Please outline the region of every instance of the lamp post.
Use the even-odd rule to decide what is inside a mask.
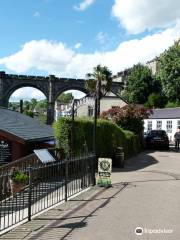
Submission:
[[[96,89],[94,95],[94,121],[93,138],[93,150],[95,155],[94,172],[95,172],[96,165],[97,159],[97,118],[99,117],[100,113],[100,100],[102,93],[103,95],[102,91],[103,87],[107,84],[107,81],[105,80],[98,80],[96,84]],[[97,184],[96,183],[95,173],[94,176],[93,185]]]
[[[107,81],[105,80],[98,80],[96,84],[96,87],[94,95],[94,125],[93,142],[93,148],[96,158],[97,156],[97,118],[99,117],[100,113],[100,99],[103,94],[103,92],[102,92],[104,88],[105,85],[106,87]]]
[[[73,155],[74,151],[74,121],[75,109],[75,105],[77,100],[75,99],[74,98],[72,102],[71,117],[71,155]]]

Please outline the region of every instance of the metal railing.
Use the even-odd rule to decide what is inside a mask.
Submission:
[[[30,166],[35,166],[39,164],[40,163],[37,157],[33,152],[32,154],[28,155],[17,160],[11,162],[2,166],[0,166],[0,176],[7,172],[14,167],[22,170],[28,169],[26,168]]]
[[[31,220],[31,217],[44,210],[64,200],[67,201],[69,197],[80,192],[84,189],[87,188],[93,184],[95,174],[94,170],[94,166],[95,156],[92,154],[90,154],[77,157],[71,157],[64,160],[60,160],[56,162],[43,165],[29,167],[22,173],[27,174],[28,181],[25,186],[22,186],[21,190],[16,191],[14,190],[15,184],[12,179],[12,172],[7,172],[3,175],[0,176],[0,183],[4,177],[8,181],[4,181],[9,184],[9,191],[5,192],[6,193],[1,192],[0,209],[0,233],[4,230],[24,220]],[[2,200],[2,195],[4,196]]]

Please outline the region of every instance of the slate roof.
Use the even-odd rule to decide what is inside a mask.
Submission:
[[[148,118],[151,119],[180,119],[180,107],[176,107],[178,108],[171,108],[157,109],[153,109],[153,114]]]
[[[54,139],[53,130],[50,126],[40,123],[37,119],[34,119],[18,112],[14,111],[4,108],[0,107],[0,130],[10,133],[20,138],[25,141],[39,141]]]

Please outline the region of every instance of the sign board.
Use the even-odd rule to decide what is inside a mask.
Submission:
[[[43,164],[49,163],[50,162],[54,162],[55,160],[52,155],[51,155],[47,149],[37,149],[39,150],[34,150],[34,152]]]
[[[2,140],[0,140],[0,164],[9,163],[11,161],[12,151],[11,144],[9,142]]]
[[[98,182],[97,180],[98,185],[103,186],[110,186],[111,184],[111,180],[112,164],[112,159],[108,158],[99,158],[98,161]]]

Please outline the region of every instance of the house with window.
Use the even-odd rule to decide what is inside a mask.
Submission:
[[[178,128],[180,128],[180,107],[176,107],[178,108],[173,108],[155,109],[154,108],[153,113],[148,119],[144,119],[144,132],[147,132],[151,130],[156,130],[158,129],[165,130],[168,135],[170,141],[174,141],[174,135]]]
[[[72,107],[72,103],[67,103],[69,104],[61,103],[58,99],[55,103],[55,117],[54,115],[56,122],[60,116],[61,117],[71,116]]]
[[[90,117],[94,116],[94,98],[90,96],[86,96],[76,101],[76,115],[80,117]],[[104,111],[106,111],[112,108],[113,107],[118,107],[116,106],[123,107],[128,104],[124,101],[124,100],[112,93],[108,93],[107,95],[101,98],[100,103],[100,114]]]

